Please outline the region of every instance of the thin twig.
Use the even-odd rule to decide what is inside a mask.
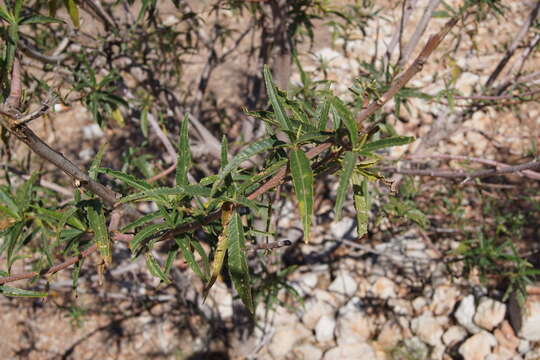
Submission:
[[[410,58],[420,39],[424,33],[435,9],[437,8],[441,0],[430,0],[430,1],[424,12],[424,13],[416,28],[414,33],[400,55],[398,66],[403,67],[408,60]]]
[[[382,168],[381,170],[388,171],[399,174],[408,175],[413,175],[434,177],[455,178],[465,178],[464,184],[471,179],[476,178],[513,173],[529,170],[533,170],[540,169],[540,161],[536,160],[523,164],[504,167],[500,169],[488,169],[471,172],[459,171],[454,171],[442,169],[417,169]]]
[[[417,155],[408,156],[404,159],[409,160],[424,159],[428,158],[437,159],[458,160],[474,162],[482,163],[482,164],[494,166],[502,168],[506,168],[510,167],[510,165],[500,162],[492,160],[474,157],[464,156],[459,155],[439,154],[434,154],[430,155],[421,156]],[[532,179],[540,180],[540,173],[530,170],[523,170],[521,173],[525,176]]]
[[[386,103],[392,99],[397,93],[401,89],[409,82],[412,77],[422,70],[423,66],[429,57],[442,41],[445,37],[456,24],[458,22],[458,18],[453,18],[447,22],[441,31],[431,37],[421,52],[412,64],[393,82],[388,91],[384,93],[381,97],[369,105],[357,115],[356,120],[359,125],[378,110]],[[377,128],[379,122],[374,122],[370,126],[365,132],[370,133]]]
[[[490,87],[500,74],[511,58],[534,22],[539,13],[540,7],[540,0],[536,4],[529,15],[527,19],[522,25],[515,38],[503,57],[500,61],[495,69],[489,77],[485,84],[486,89]]]
[[[402,9],[402,14],[395,31],[387,47],[385,55],[387,59],[387,63],[389,64],[394,50],[399,41],[399,43],[401,48],[401,41],[403,34],[403,29],[410,17],[416,5],[417,0],[407,0],[403,2]]]

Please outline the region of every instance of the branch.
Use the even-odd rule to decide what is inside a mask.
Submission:
[[[437,154],[431,154],[433,155],[421,156],[415,155],[409,156],[405,159],[410,160],[431,158],[435,159],[460,160],[465,161],[476,162],[488,165],[502,168],[506,168],[510,167],[510,165],[500,162],[492,160],[474,157],[463,156],[459,155]],[[531,179],[540,180],[540,173],[530,170],[522,170],[523,175]]]
[[[506,53],[500,61],[495,69],[486,82],[485,87],[489,88],[500,74],[511,58],[514,54],[519,45],[527,33],[529,29],[538,15],[540,8],[540,1],[537,1],[536,5],[531,12],[526,22],[524,22]]]
[[[68,258],[67,260],[60,264],[51,267],[41,272],[30,272],[22,273],[6,277],[0,277],[0,285],[16,281],[26,279],[30,279],[39,276],[46,276],[51,275],[64,269],[76,263],[82,259],[88,256],[97,250],[97,245],[95,244],[83,251],[82,251],[80,255]]]
[[[453,27],[458,22],[458,18],[453,18],[447,22],[440,32],[432,36],[416,59],[392,84],[389,90],[381,96],[382,97],[374,101],[358,114],[356,120],[359,125],[371,115],[373,114],[394,97],[400,89],[404,87],[409,82],[412,77],[422,70],[423,66],[429,57],[438,46]],[[377,126],[380,121],[371,124],[369,128],[365,131],[370,134]]]
[[[473,178],[479,178],[483,177],[513,173],[528,170],[535,170],[540,169],[540,161],[536,160],[527,163],[513,166],[507,166],[500,169],[488,169],[471,172],[457,171],[453,171],[441,169],[432,169],[420,170],[410,169],[384,168],[380,170],[383,170],[405,175],[412,175],[436,177],[453,178],[465,178],[465,182],[466,182]]]
[[[402,7],[402,15],[397,27],[387,47],[386,53],[385,55],[387,59],[387,62],[389,65],[395,46],[399,43],[401,47],[401,39],[403,35],[403,29],[405,25],[408,21],[416,5],[417,0],[404,0]]]
[[[403,67],[408,59],[409,59],[414,49],[418,43],[425,31],[434,11],[439,5],[441,0],[430,0],[429,4],[428,4],[420,21],[417,26],[413,35],[405,47],[402,53],[401,52],[398,64],[399,67]]]

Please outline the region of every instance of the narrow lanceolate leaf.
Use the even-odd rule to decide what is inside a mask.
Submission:
[[[207,299],[206,298],[210,289],[218,278],[221,271],[227,250],[229,245],[227,228],[233,214],[233,206],[229,203],[224,203],[222,210],[222,226],[223,230],[222,234],[218,238],[218,243],[215,251],[214,258],[212,265],[211,275],[209,280],[203,291],[203,299]]]
[[[101,257],[105,264],[106,265],[110,265],[112,261],[112,246],[107,229],[105,216],[100,202],[96,200],[91,202],[87,208],[87,212],[89,224],[95,235],[94,239]]]
[[[11,287],[3,285],[0,285],[0,294],[11,297],[47,297],[48,293],[47,292],[43,292],[27,290],[16,288]]]
[[[302,150],[298,149],[292,149],[290,155],[290,167],[293,183],[299,206],[300,214],[302,219],[305,241],[308,242],[310,237],[310,232],[313,213],[313,189],[314,177],[308,158]]]
[[[283,130],[293,131],[293,127],[286,114],[285,107],[283,103],[279,97],[273,82],[271,74],[269,68],[265,65],[263,72],[266,87],[269,99],[275,114],[276,118],[281,126]]]
[[[141,179],[138,179],[131,175],[118,171],[106,168],[98,168],[97,171],[108,175],[121,181],[127,185],[141,191],[151,189],[152,185]]]
[[[162,203],[167,201],[169,196],[183,196],[187,195],[192,196],[201,196],[206,197],[210,195],[210,189],[197,185],[188,185],[186,186],[179,186],[171,188],[167,187],[161,187],[147,190],[124,197],[118,201],[120,203],[124,203],[134,201],[154,201]]]
[[[234,213],[229,223],[228,230],[229,246],[228,265],[231,278],[236,289],[242,301],[252,315],[255,311],[253,299],[251,291],[251,284],[248,263],[247,263],[244,231],[240,216],[236,210]]]
[[[353,192],[354,204],[356,212],[358,237],[361,237],[367,234],[368,229],[369,211],[369,202],[368,183],[367,179],[363,178],[357,174],[353,174],[352,178],[353,186]]]
[[[335,205],[334,209],[335,215],[335,221],[338,221],[341,217],[342,206],[346,196],[349,182],[357,160],[357,154],[350,151],[348,151],[344,154],[342,166],[342,171],[340,175],[340,179],[336,197]]]
[[[79,19],[79,13],[77,5],[75,0],[64,0],[64,2],[69,14],[75,28],[79,28],[80,24]]]
[[[188,173],[191,166],[191,155],[189,147],[188,127],[189,123],[189,119],[187,113],[183,119],[181,124],[178,155],[177,159],[176,176],[176,185],[188,185]]]
[[[88,172],[90,178],[94,180],[96,180],[102,160],[103,157],[107,147],[107,143],[103,143],[100,147],[98,152],[95,157]]]
[[[415,137],[401,136],[392,137],[378,140],[369,143],[364,145],[360,150],[365,153],[370,152],[389,147],[405,145],[415,141]]]
[[[201,269],[195,258],[193,253],[191,250],[190,245],[196,242],[191,243],[189,236],[183,236],[175,239],[176,243],[179,247],[181,251],[185,261],[194,273],[198,276],[205,282],[209,279]]]
[[[159,224],[152,224],[148,226],[137,232],[131,241],[129,246],[134,255],[138,250],[142,242],[151,236],[160,234],[158,233],[169,228],[169,224],[161,223]]]
[[[332,103],[332,111],[334,117],[339,117],[340,121],[335,121],[338,123],[344,122],[343,123],[347,129],[351,143],[353,147],[357,145],[359,140],[357,124],[352,114],[343,102],[338,98],[334,96],[331,101]]]
[[[7,189],[6,187],[0,186],[0,203],[2,206],[2,212],[3,212],[13,218],[20,220],[21,218],[19,214],[19,208],[16,204],[15,200],[12,195]]]
[[[318,129],[321,131],[326,130],[328,122],[330,106],[331,105],[330,98],[326,98],[323,103],[319,104],[317,108],[316,112],[318,119]]]
[[[277,145],[279,141],[274,138],[266,138],[252,143],[243,149],[231,159],[228,163],[220,172],[217,180],[213,185],[212,190],[212,194],[214,194],[227,175],[236,170],[240,164],[254,156],[265,151],[271,150]]]
[[[149,270],[152,275],[159,278],[161,280],[166,283],[170,283],[170,280],[161,268],[159,264],[152,254],[149,252],[145,255],[146,259],[146,263]]]

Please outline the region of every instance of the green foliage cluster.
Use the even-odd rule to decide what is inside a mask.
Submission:
[[[301,85],[289,91],[279,88],[273,80],[271,68],[265,65],[261,72],[269,104],[258,104],[260,109],[245,112],[265,123],[266,129],[264,136],[242,147],[231,156],[228,136],[223,136],[218,174],[190,178],[197,171],[189,142],[189,108],[196,108],[188,94],[175,98],[173,89],[182,81],[184,56],[209,43],[226,43],[236,34],[226,23],[217,25],[211,39],[201,39],[195,31],[203,20],[197,13],[187,9],[181,21],[186,23],[184,30],[174,30],[157,22],[158,0],[143,0],[134,23],[124,26],[110,24],[108,36],[74,54],[65,67],[74,83],[70,91],[77,92],[96,122],[102,127],[131,126],[143,135],[144,142],[124,151],[120,170],[104,167],[101,162],[107,151],[103,145],[89,168],[90,179],[108,182],[121,196],[115,205],[133,209],[141,202],[153,204],[152,210],[140,217],[126,221],[117,232],[132,236],[129,245],[133,259],[144,256],[149,272],[166,284],[171,281],[170,271],[176,258],[181,256],[193,272],[205,282],[204,297],[226,269],[239,298],[252,314],[259,301],[271,306],[276,300],[279,289],[295,292],[284,280],[294,267],[272,273],[262,262],[260,271],[254,273],[250,266],[247,248],[260,235],[271,236],[270,227],[255,228],[255,220],[271,213],[272,202],[253,195],[268,181],[290,179],[298,206],[305,242],[309,241],[314,213],[314,184],[324,175],[335,172],[339,178],[334,208],[335,218],[339,220],[347,196],[352,192],[359,238],[367,234],[374,182],[386,180],[377,168],[389,148],[409,144],[414,138],[398,134],[377,112],[360,125],[355,115],[369,103],[377,103],[391,87],[401,69],[384,62],[362,63],[364,74],[355,80],[351,90],[352,100],[347,101],[333,92],[329,81],[315,81],[304,71],[296,54],[299,45],[306,37],[313,41],[315,20],[327,20],[338,36],[345,37],[351,28],[363,28],[378,12],[369,0],[343,11],[330,7],[330,1],[314,0],[295,1],[288,9],[287,45],[274,43],[291,49],[290,54],[301,75]],[[97,267],[100,275],[113,263],[113,234],[107,228],[112,211],[101,199],[79,187],[75,189],[73,201],[59,203],[51,192],[38,185],[39,173],[17,186],[6,171],[6,184],[0,187],[0,255],[6,256],[7,262],[0,275],[9,276],[16,261],[32,256],[34,269],[38,274],[54,265],[58,256],[79,256],[92,246],[96,245],[102,262]],[[53,37],[66,35],[63,22],[54,17],[64,7],[69,14],[74,28],[80,28],[79,9],[74,0],[27,3],[15,0],[0,8],[3,44],[1,53],[2,99],[7,99],[11,86],[11,73],[24,27],[32,24],[34,31],[46,31]],[[514,262],[517,266],[510,276],[512,287],[522,288],[534,273],[508,242],[500,243],[481,237],[478,242],[466,241],[458,252],[467,268],[479,268],[488,272],[501,261]],[[149,117],[154,115],[165,130],[178,135],[176,169],[173,183],[146,180],[155,174],[154,156],[148,152]],[[399,198],[390,198],[382,208],[386,213],[403,217],[425,228],[429,224],[426,215],[418,208],[412,191]],[[111,61],[123,55],[139,66],[150,78],[131,90]],[[231,8],[238,14],[248,10],[257,26],[263,26],[263,4],[258,2],[215,1],[214,12]],[[458,12],[445,4],[446,12],[437,16],[463,16],[464,9],[489,7],[496,12],[503,11],[498,1],[469,1]],[[397,116],[410,98],[430,98],[418,89],[402,86],[394,97]],[[46,296],[47,292],[24,290],[0,284],[0,293],[9,296]],[[35,85],[35,98],[50,90],[48,85],[27,74],[25,81]],[[165,262],[160,260],[155,251],[162,240],[172,240]],[[84,260],[83,256],[72,273],[74,291]],[[218,63],[223,55],[209,48],[211,62]],[[185,114],[181,121],[171,121],[171,111],[174,115]],[[195,228],[203,228],[204,238],[193,233]],[[96,63],[107,69],[104,77],[96,67]],[[171,1],[176,8],[182,9],[181,1]],[[49,16],[40,15],[47,4]],[[249,160],[257,166],[244,167]],[[211,245],[209,253],[203,243]],[[202,78],[199,87],[205,90]],[[161,79],[151,78],[161,73]],[[120,6],[121,0],[110,7]],[[108,60],[100,64],[98,58]]]

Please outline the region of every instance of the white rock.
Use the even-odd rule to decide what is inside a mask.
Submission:
[[[467,334],[467,332],[463,327],[456,325],[454,325],[447,329],[445,333],[444,333],[442,337],[443,343],[449,347],[450,347],[461,341],[466,338]]]
[[[305,303],[304,307],[305,311],[301,316],[303,324],[309,329],[314,329],[322,316],[334,314],[335,308],[332,303],[315,298],[309,298]]]
[[[412,330],[423,342],[428,344],[434,346],[441,344],[441,338],[443,334],[443,329],[436,319],[430,312],[426,312],[419,317],[412,320],[411,325]]]
[[[356,232],[356,228],[355,221],[351,218],[346,217],[337,222],[334,223],[331,228],[331,233],[335,239],[340,240],[344,238],[350,232],[350,237],[355,237]]]
[[[210,297],[212,298],[213,302],[217,308],[221,318],[224,319],[228,319],[232,317],[233,313],[233,298],[231,293],[226,286],[222,283],[216,283],[210,292]],[[276,310],[284,309],[280,307]]]
[[[316,287],[318,280],[318,276],[316,273],[310,272],[305,274],[304,274],[299,278],[300,283],[307,287],[312,289]]]
[[[342,57],[341,53],[329,48],[323,48],[314,53],[316,59],[320,59],[326,62],[328,62],[338,58]]]
[[[427,305],[427,300],[425,297],[419,296],[412,301],[412,305],[414,310],[416,314],[420,314],[424,312],[425,308]]]
[[[382,349],[389,351],[396,347],[396,346],[403,337],[402,331],[399,325],[395,321],[391,320],[385,323],[382,328],[377,338],[377,342]]]
[[[316,340],[321,343],[327,342],[333,340],[334,336],[334,331],[336,326],[336,322],[334,316],[328,315],[323,315],[319,320],[315,328]]]
[[[315,346],[309,344],[305,344],[298,347],[297,347],[293,350],[295,359],[304,360],[313,360],[311,359],[317,360],[321,359],[323,354],[322,350],[321,350]]]
[[[93,123],[93,124],[88,125],[82,127],[83,137],[84,139],[89,140],[102,137],[104,134],[98,124]]]
[[[455,287],[451,286],[440,286],[435,289],[431,306],[432,312],[436,315],[446,315],[450,313],[453,309],[456,303],[458,295],[458,291]]]
[[[493,335],[487,332],[482,330],[482,331],[472,336],[465,341],[459,348],[459,353],[463,356],[464,360],[484,360],[486,356],[491,353],[491,349],[497,345],[497,341]]]
[[[335,293],[346,295],[344,296],[350,297],[354,295],[357,289],[357,282],[349,273],[345,271],[341,271],[338,275],[330,285],[327,291],[333,292],[337,292]]]
[[[379,277],[375,282],[371,290],[374,296],[378,297],[382,299],[386,299],[396,297],[396,291],[394,282],[389,279],[385,277]]]
[[[311,337],[312,333],[301,324],[297,322],[297,323],[279,327],[276,330],[269,346],[269,350],[271,354],[274,358],[283,358],[287,355],[289,355],[295,345],[306,339]]]
[[[519,304],[515,296],[512,296],[509,306],[510,318],[515,331],[520,338],[532,341],[540,341],[540,295],[528,295],[522,307]]]
[[[531,350],[531,346],[530,341],[522,339],[520,339],[518,347],[518,349],[517,349],[520,354],[524,354],[529,352]]]
[[[458,307],[454,315],[460,325],[461,325],[471,333],[475,334],[482,330],[473,322],[473,318],[475,313],[475,303],[473,295],[469,295],[463,298]]]
[[[502,303],[492,299],[486,297],[482,297],[476,311],[474,318],[474,322],[479,326],[489,331],[490,331],[501,323],[506,313],[506,305]]]
[[[376,355],[374,350],[369,344],[365,343],[353,343],[349,344],[343,344],[329,350],[324,354],[323,360],[327,360],[364,359],[376,359]]]
[[[338,344],[352,344],[364,342],[371,338],[374,331],[374,325],[370,317],[361,312],[348,312],[338,318],[336,329],[336,337]]]

